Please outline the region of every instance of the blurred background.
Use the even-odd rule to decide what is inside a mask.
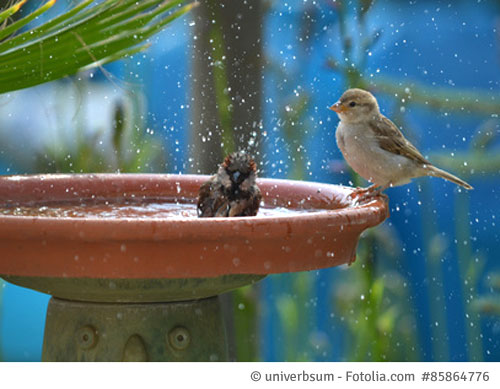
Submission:
[[[500,220],[500,0],[467,1],[327,0],[261,0],[232,1],[201,0],[198,6],[149,39],[149,49],[115,62],[56,81],[18,91],[0,94],[0,174],[19,174],[43,172],[102,172],[213,173],[227,151],[246,149],[259,161],[259,176],[366,186],[345,164],[333,138],[339,118],[328,109],[349,86],[370,89],[378,99],[382,110],[432,162],[468,181],[475,189],[467,193],[447,181],[434,178],[417,179],[409,185],[388,189],[391,217],[382,225],[366,232],[359,243],[357,260],[353,265],[319,271],[269,276],[259,283],[226,295],[234,311],[229,331],[236,341],[233,350],[240,361],[500,361]],[[0,361],[40,361],[47,296],[0,281]],[[79,3],[61,0],[39,19],[47,21]],[[43,1],[31,1],[23,12],[36,9]]]

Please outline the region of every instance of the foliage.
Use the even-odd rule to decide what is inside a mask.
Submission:
[[[132,55],[148,47],[144,42],[171,22],[191,9],[194,4],[178,7],[184,0],[146,0],[139,3],[134,0],[108,0],[92,5],[93,0],[85,0],[65,13],[43,24],[23,30],[29,23],[48,10],[55,4],[55,0],[50,0],[33,12],[10,24],[4,24],[0,29],[0,93],[21,89],[62,78],[75,73],[85,68],[101,65],[123,57]],[[0,13],[0,23],[17,13],[27,0],[21,0]]]
[[[489,291],[488,295],[484,295],[475,300],[472,307],[477,312],[479,312],[484,315],[491,315],[500,316],[500,272],[493,272],[488,274],[486,278]]]

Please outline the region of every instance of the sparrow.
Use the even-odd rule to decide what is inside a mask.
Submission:
[[[448,180],[467,189],[473,189],[471,185],[459,178],[431,164],[404,136],[394,123],[381,113],[376,99],[370,92],[358,88],[346,90],[337,102],[328,108],[337,113],[340,119],[336,132],[336,140],[345,160],[357,174],[373,184],[367,188],[358,189],[356,193],[362,199],[376,195],[389,187],[407,184],[414,178],[424,176],[434,176]]]
[[[262,197],[261,192],[256,184],[257,172],[256,164],[250,156],[240,151],[232,153],[225,158],[223,162],[219,167],[217,173],[213,176],[200,187],[197,204],[197,212],[199,217],[224,217],[247,216],[255,216],[258,211]]]

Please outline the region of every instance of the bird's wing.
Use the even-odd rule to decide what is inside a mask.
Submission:
[[[255,184],[255,192],[253,198],[253,208],[252,206],[253,211],[251,215],[249,216],[255,216],[257,213],[259,209],[262,198],[262,195],[260,190]]]
[[[426,160],[413,144],[408,141],[394,123],[382,115],[379,117],[369,122],[370,127],[375,135],[381,148],[389,152],[407,157],[408,158],[422,164],[430,164],[429,160]]]
[[[230,216],[230,213],[231,205],[229,201],[226,197],[222,197],[224,198],[218,198],[215,204],[214,208],[215,214],[212,216],[219,217],[226,217]]]
[[[257,215],[262,197],[260,190],[257,186],[253,186],[250,190],[250,195],[247,197],[243,197],[235,201],[231,202],[229,212],[229,217],[238,216],[255,216]]]
[[[213,178],[201,185],[199,192],[197,207],[198,217],[203,217],[226,216],[224,215],[216,215],[217,211],[220,211],[221,207],[226,203],[227,205],[227,198],[223,194],[221,188],[218,188]]]
[[[202,184],[199,190],[197,205],[197,212],[199,217],[208,217],[212,216],[210,213],[212,206],[213,201],[210,196],[211,189],[210,191],[212,181],[209,180]]]

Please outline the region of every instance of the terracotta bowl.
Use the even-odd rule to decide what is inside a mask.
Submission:
[[[197,218],[193,216],[160,217],[136,217],[126,214],[116,217],[90,215],[77,217],[37,215],[20,215],[10,211],[19,207],[37,208],[63,204],[70,209],[81,204],[122,204],[173,203],[192,204],[196,202],[197,191],[208,176],[188,175],[129,174],[88,174],[82,175],[33,175],[0,177],[0,275],[7,281],[63,298],[87,301],[119,301],[138,302],[173,301],[207,297],[256,281],[268,274],[311,270],[330,267],[352,262],[355,258],[356,245],[361,232],[382,222],[388,215],[387,203],[380,197],[366,204],[354,206],[348,198],[352,188],[316,183],[261,178],[258,183],[263,195],[264,209],[255,217],[221,218]],[[284,211],[269,217],[265,212],[280,207]]]

